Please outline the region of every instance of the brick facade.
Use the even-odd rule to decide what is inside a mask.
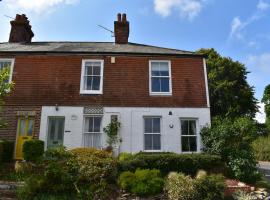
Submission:
[[[13,73],[13,80],[15,83],[15,89],[10,96],[6,98],[6,105],[27,106],[40,105],[79,106],[87,106],[91,105],[127,107],[207,107],[207,102],[205,86],[203,63],[203,59],[199,57],[162,57],[156,56],[152,57],[142,56],[130,56],[124,55],[116,56],[116,63],[112,65],[110,56],[55,55],[19,55],[15,56],[15,63]],[[80,94],[80,84],[82,59],[104,59],[104,74],[103,95],[84,95]],[[149,60],[171,60],[172,70],[172,96],[149,96]]]

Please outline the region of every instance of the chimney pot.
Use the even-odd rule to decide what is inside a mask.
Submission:
[[[127,20],[125,12],[122,16],[122,22],[126,22]]]
[[[121,19],[121,14],[119,12],[117,16],[117,21],[119,22],[123,21]]]
[[[25,14],[20,15],[18,14],[17,13],[15,20],[13,20],[10,22],[11,26],[10,36],[9,38],[9,42],[18,43],[30,43],[34,35],[34,34],[31,29],[31,26],[28,19]]]

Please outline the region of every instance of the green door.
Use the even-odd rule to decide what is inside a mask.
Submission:
[[[47,144],[47,148],[56,147],[56,146],[63,145],[64,130],[64,126],[65,118],[63,117],[49,117],[48,122],[48,127]]]

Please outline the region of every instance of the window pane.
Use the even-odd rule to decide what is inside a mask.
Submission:
[[[186,120],[181,120],[181,127],[182,135],[188,135],[188,121]]]
[[[151,83],[152,87],[152,92],[160,92],[161,85],[161,81],[160,78],[152,78],[152,85]]]
[[[185,152],[189,152],[190,151],[189,146],[189,137],[183,136],[182,139],[182,151]]]
[[[153,136],[152,134],[153,140],[153,150],[160,150],[161,148],[160,134],[154,134]]]
[[[160,118],[153,118],[153,133],[160,133]]]
[[[54,140],[55,129],[56,127],[55,123],[55,119],[51,118],[50,120],[49,118],[49,126],[50,124],[49,130],[49,134],[50,134],[49,138],[50,140]]]
[[[94,117],[94,132],[100,132],[101,121],[101,117]]]
[[[190,149],[191,152],[196,152],[197,150],[197,146],[196,137],[189,137],[189,141]]]
[[[58,140],[62,140],[63,139],[64,127],[64,119],[59,119],[61,118],[57,119],[58,121],[58,137],[57,135]]]
[[[100,75],[100,66],[94,66],[93,69],[93,75]]]
[[[143,132],[148,133],[152,133],[153,129],[152,131],[152,118],[146,118],[144,119],[145,123],[145,131]]]
[[[27,133],[28,136],[32,136],[33,134],[34,121],[35,120],[31,119],[29,121]]]
[[[189,135],[196,135],[196,121],[192,120],[190,120],[189,123]]]
[[[92,75],[93,74],[93,70],[92,66],[85,66],[85,75]]]
[[[152,135],[150,134],[146,134],[144,135],[145,137],[145,150],[152,150]]]
[[[92,89],[92,85],[93,77],[91,76],[87,76],[89,77],[85,76],[84,79],[84,89],[87,90],[91,90]]]
[[[161,62],[160,65],[160,75],[163,76],[169,76],[169,70],[168,63],[166,62]]]
[[[99,90],[100,88],[100,77],[98,76],[99,77],[95,76],[91,78],[93,78],[93,81],[92,90]]]
[[[20,125],[19,134],[22,136],[24,136],[25,130],[26,120],[22,119],[20,121]]]
[[[4,68],[10,68],[11,64],[11,62],[0,62],[0,70],[2,70]]]
[[[159,64],[158,62],[152,62],[151,65],[151,75],[154,76],[159,76],[160,75]]]
[[[85,120],[85,132],[93,132],[93,117],[86,117]]]
[[[169,92],[170,91],[169,88],[169,78],[160,78],[161,84],[161,92]]]

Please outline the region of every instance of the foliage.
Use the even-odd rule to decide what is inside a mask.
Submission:
[[[68,151],[62,146],[52,148],[45,152],[45,156],[42,162],[38,163],[36,166],[36,172],[26,181],[26,185],[19,191],[20,197],[28,199],[32,199],[37,195],[51,194],[53,200],[53,196],[60,196],[67,193],[74,196],[79,199],[107,199],[106,192],[108,189],[110,178],[116,176],[116,162],[110,153],[101,150],[81,148]]]
[[[256,160],[261,161],[270,161],[270,135],[267,137],[258,137],[252,144],[252,145],[254,152]]]
[[[194,176],[199,169],[203,169],[207,171],[222,171],[224,167],[223,163],[220,157],[212,155],[195,153],[197,154],[176,154],[172,153],[160,154],[159,153],[155,154],[145,154],[141,153],[133,156],[135,157],[131,160],[124,161],[120,161],[119,166],[119,171],[130,171],[134,172],[137,168],[146,169],[158,169],[163,175],[167,175],[170,171],[181,172],[190,175]]]
[[[252,152],[251,144],[255,139],[257,135],[257,131],[255,122],[250,119],[246,118],[240,118],[233,120],[227,119],[214,121],[212,127],[205,127],[201,132],[202,140],[204,148],[204,151],[211,154],[220,155],[227,164],[229,168],[229,172],[232,177],[238,178],[242,181],[246,181],[251,182],[256,181],[256,177],[258,176],[258,172],[256,166],[256,162],[254,156]]]
[[[249,85],[247,81],[247,75],[248,73],[245,66],[241,63],[237,61],[233,61],[231,58],[223,57],[217,52],[213,49],[201,49],[196,52],[204,54],[208,56],[207,63],[207,67],[210,96],[211,108],[211,116],[216,117],[218,116],[222,118],[226,117],[233,118],[248,115],[246,116],[254,117],[257,110],[257,101],[254,97],[254,88]]]
[[[266,119],[265,123],[268,130],[269,135],[270,133],[270,84],[266,86],[264,92],[263,97],[261,102],[265,104],[265,107]]]
[[[197,195],[196,187],[194,183],[194,180],[189,176],[185,176],[184,174],[180,173],[171,172],[168,176],[168,177],[165,184],[165,188],[167,192],[169,200],[192,200],[196,199]]]
[[[225,177],[219,174],[218,175],[214,174],[211,174],[213,175],[208,175],[200,176],[200,177],[196,179],[196,188],[198,193],[198,197],[200,197],[200,200],[220,200],[224,199],[225,181]]]
[[[9,94],[12,90],[14,88],[14,84],[13,82],[9,83],[7,83],[7,80],[9,80],[10,70],[9,68],[3,68],[0,72],[0,111],[1,111],[3,104],[4,106],[4,101],[5,97],[9,95]],[[8,124],[3,121],[4,120],[0,118],[0,128],[3,128],[7,126]]]
[[[250,193],[240,190],[236,191],[233,195],[233,199],[236,200],[256,200],[259,198],[255,197],[257,196]]]
[[[124,153],[120,153],[120,155],[118,157],[119,161],[129,161],[133,159],[134,157],[135,156],[131,153],[123,152]]]
[[[121,188],[139,196],[152,196],[161,193],[164,183],[163,179],[161,178],[160,171],[158,170],[148,170],[150,169],[142,170],[138,169],[133,173],[128,171],[121,174],[119,178],[119,184]]]
[[[1,160],[4,162],[11,162],[13,158],[14,144],[14,142],[12,142],[5,140],[0,140],[0,144],[2,147],[2,151],[3,149],[0,159]]]
[[[40,161],[44,153],[44,141],[40,140],[28,140],[30,141],[25,141],[23,145],[23,156],[26,161],[35,162]]]
[[[74,159],[74,163],[76,163],[78,170],[78,180],[80,180],[98,183],[103,180],[111,180],[116,177],[117,173],[116,168],[117,170],[117,163],[116,159],[113,158],[111,153],[106,151],[99,150],[92,148],[77,148],[70,151],[76,156],[72,159]]]
[[[109,146],[112,146],[120,142],[120,140],[118,136],[118,131],[121,125],[117,120],[112,120],[112,122],[106,126],[103,130],[105,131],[103,132],[107,134],[107,142]]]

